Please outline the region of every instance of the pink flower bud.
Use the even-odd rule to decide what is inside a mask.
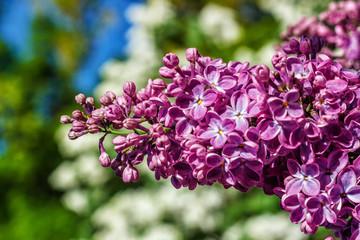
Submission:
[[[163,62],[165,66],[171,69],[172,69],[178,66],[179,65],[179,61],[178,57],[174,54],[173,53],[170,53],[166,54],[163,58]]]
[[[72,130],[76,132],[80,132],[87,129],[87,124],[86,126],[83,122],[76,120],[75,119],[72,123]]]
[[[186,51],[186,59],[190,62],[194,63],[198,60],[199,56],[198,51],[196,48],[188,48]]]
[[[129,183],[131,181],[136,182],[138,180],[139,176],[138,170],[131,165],[129,165],[125,167],[122,173],[122,178],[124,182]]]
[[[154,138],[156,138],[160,137],[163,133],[164,129],[163,128],[160,124],[156,123],[157,124],[154,124],[150,127],[149,132],[150,136]]]
[[[128,144],[125,136],[118,136],[112,140],[113,145],[115,145],[114,149],[116,150],[114,151],[120,152],[129,146]]]
[[[75,96],[75,101],[78,103],[76,104],[83,105],[86,101],[86,99],[84,94],[81,93]]]
[[[92,134],[94,134],[100,132],[101,132],[101,130],[97,124],[90,124],[92,125],[88,125],[88,132]]]
[[[125,82],[123,86],[123,90],[125,94],[131,97],[133,97],[136,92],[136,87],[134,82]]]
[[[106,152],[104,152],[100,154],[99,159],[100,164],[104,167],[109,167],[111,163],[111,160],[109,156]]]
[[[101,121],[105,119],[105,110],[102,108],[98,109],[96,109],[92,111],[92,116],[94,119],[101,120]]]
[[[153,80],[152,83],[151,87],[156,91],[160,91],[160,92],[164,90],[165,88],[166,90],[166,83],[164,82],[165,81],[159,78],[157,78]]]
[[[123,127],[127,129],[132,130],[136,128],[139,124],[140,119],[128,118],[126,118],[123,122]]]
[[[85,119],[82,112],[79,110],[74,110],[72,113],[72,117],[77,120],[81,120]]]
[[[86,104],[89,106],[94,106],[95,102],[93,97],[87,97],[86,100]]]
[[[60,122],[63,124],[67,124],[71,123],[71,119],[70,116],[66,115],[62,115],[60,118]]]
[[[159,72],[160,76],[168,79],[172,79],[176,74],[177,73],[176,70],[165,67],[161,67],[159,70]]]

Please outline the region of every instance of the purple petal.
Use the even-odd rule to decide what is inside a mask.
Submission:
[[[286,193],[287,195],[291,195],[299,193],[301,191],[303,184],[303,180],[298,178],[294,178],[287,182],[287,183],[285,187]]]
[[[192,103],[194,102],[195,98],[191,95],[185,94],[183,94],[177,97],[175,102],[177,106],[178,106],[183,109],[185,109],[190,108]]]
[[[218,132],[214,130],[213,129],[208,127],[209,128],[203,129],[202,129],[199,131],[197,136],[198,138],[206,140],[211,139],[218,135]]]
[[[184,118],[185,116],[184,111],[177,107],[170,107],[168,111],[168,113],[172,119],[173,118],[175,120],[179,120],[180,118]]]
[[[192,94],[195,98],[200,98],[203,94],[204,90],[204,86],[198,81],[194,79],[195,80],[192,80],[190,84],[196,82],[196,85],[193,86],[191,90]]]
[[[326,82],[326,88],[331,90],[335,93],[337,93],[342,92],[346,90],[348,85],[347,81],[339,79],[334,79],[336,80],[331,80]]]
[[[219,155],[214,153],[211,153],[207,155],[206,160],[207,165],[211,167],[216,167],[220,165],[220,163],[224,161],[224,159],[220,156]]]
[[[288,169],[290,174],[294,176],[299,174],[297,173],[299,173],[301,169],[299,164],[296,160],[292,159],[288,159],[287,163],[287,167]]]
[[[342,188],[343,188],[345,192],[347,192],[349,188],[350,188],[356,184],[356,176],[353,170],[349,169],[344,170],[338,177],[338,182]]]
[[[220,77],[220,73],[216,67],[212,65],[210,65],[206,67],[204,71],[204,75],[207,81],[208,81],[212,84],[217,84],[218,81]]]
[[[217,134],[216,137],[211,139],[210,142],[213,146],[214,148],[219,149],[223,147],[227,139],[227,137],[223,134]]]
[[[325,215],[322,208],[319,208],[318,211],[314,212],[313,216],[313,220],[314,224],[318,225],[322,225],[320,224],[324,223],[325,219]]]
[[[321,203],[319,199],[315,197],[310,197],[306,202],[306,206],[309,211],[314,212],[317,210],[321,207]]]
[[[348,198],[348,199],[354,203],[360,203],[360,186],[357,185],[352,187],[346,192],[346,194]]]
[[[220,117],[216,112],[210,111],[206,114],[206,120],[210,127],[214,129],[218,129],[220,128],[222,123],[222,119]]]
[[[195,104],[195,106],[190,110],[190,114],[194,119],[195,120],[200,120],[204,118],[206,114],[207,110],[207,107],[203,106],[205,105],[199,104]]]
[[[277,124],[275,124],[275,122],[271,120],[262,120],[258,125],[258,131],[259,129],[261,139],[265,140],[269,140],[273,139],[279,134],[281,130],[281,126]]]
[[[242,132],[242,133],[246,133],[245,132],[248,128],[248,121],[243,117],[237,117],[235,121],[236,122],[236,126],[235,129]]]
[[[301,208],[303,207],[298,207],[298,208],[292,211],[291,210],[290,217],[291,222],[296,223],[302,222],[305,218],[305,209]]]
[[[324,212],[326,220],[330,223],[335,223],[337,219],[337,216],[335,212],[330,209],[326,207],[322,210],[324,210]]]
[[[237,91],[232,94],[231,101],[231,106],[236,110],[239,112],[243,112],[247,107],[249,103],[249,97],[241,91]]]
[[[229,119],[225,119],[222,123],[222,124],[221,128],[224,133],[228,134],[232,132],[235,128],[235,122],[233,120]]]
[[[311,176],[314,177],[318,176],[319,172],[319,168],[317,164],[315,163],[311,163],[313,164],[306,164],[302,166],[301,167],[302,172],[307,176]]]
[[[302,106],[298,103],[289,103],[288,106],[288,113],[291,117],[298,118],[302,116],[303,116],[304,112]]]
[[[318,180],[314,179],[308,179],[310,180],[305,180],[303,181],[303,185],[302,189],[304,193],[305,194],[309,196],[316,196],[320,191],[320,184]]]
[[[224,75],[226,76],[221,77],[220,81],[219,79],[218,87],[223,89],[226,90],[230,89],[236,86],[237,82],[232,76]]]
[[[202,104],[205,106],[209,106],[213,103],[214,103],[217,98],[217,94],[214,90],[210,89],[207,89],[204,93],[202,98],[201,101],[202,99]]]
[[[291,90],[285,94],[284,99],[285,101],[289,103],[293,103],[297,101],[299,99],[300,95],[298,91],[298,90],[293,89]]]
[[[284,101],[281,99],[276,97],[272,97],[268,99],[268,104],[272,113],[274,117],[280,118],[284,118],[285,117],[287,112],[286,111],[286,107],[284,105]]]
[[[348,157],[347,153],[342,151],[338,149],[339,150],[332,151],[329,155],[327,159],[328,159],[328,165],[327,167],[334,171],[340,172],[348,163]]]
[[[211,168],[208,172],[206,176],[207,179],[210,180],[218,180],[220,177],[223,171],[222,168],[222,166],[218,166],[218,167]]]

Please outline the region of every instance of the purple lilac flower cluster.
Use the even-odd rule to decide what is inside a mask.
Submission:
[[[334,229],[337,236],[352,240],[360,238],[360,188],[358,184],[360,176],[360,103],[359,78],[355,71],[347,69],[324,54],[318,54],[323,44],[317,37],[310,39],[292,40],[283,52],[276,53],[272,58],[273,70],[264,65],[249,67],[249,63],[233,62],[225,63],[220,59],[201,56],[195,48],[187,49],[186,55],[189,65],[180,67],[178,57],[170,52],[163,59],[164,65],[158,72],[164,79],[148,80],[147,87],[136,92],[136,85],[131,82],[124,83],[122,95],[117,96],[109,90],[100,99],[101,108],[95,108],[93,98],[79,94],[74,98],[85,111],[75,110],[71,116],[61,116],[61,123],[72,125],[68,138],[74,139],[88,133],[94,134],[100,132],[104,134],[99,140],[100,162],[103,167],[110,166],[124,182],[137,181],[139,176],[136,166],[146,158],[146,164],[155,174],[155,179],[170,178],[175,188],[186,187],[192,190],[198,185],[211,185],[218,182],[226,188],[233,187],[243,192],[252,187],[262,188],[267,195],[275,194],[281,198],[281,207],[290,213],[291,222],[301,223],[301,230],[307,234],[315,234],[319,225]],[[104,149],[103,141],[108,134],[116,134],[112,141],[117,155],[113,160]],[[123,128],[131,131],[127,133],[118,130]]]
[[[318,18],[314,17],[307,18],[305,17],[301,19],[298,23],[288,27],[287,32],[283,34],[282,38],[285,40],[289,40],[293,37],[310,36],[318,36],[325,40],[327,44],[323,51],[325,53],[333,59],[335,59],[343,65],[349,68],[351,67],[360,68],[360,32],[358,28],[360,21],[360,2],[350,1],[342,1],[330,3],[327,11],[321,13]]]

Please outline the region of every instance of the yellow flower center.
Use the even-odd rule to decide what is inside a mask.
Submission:
[[[211,85],[215,88],[218,87],[214,84]]]
[[[218,132],[220,135],[224,133],[223,132],[222,130],[218,130],[220,131]]]
[[[243,148],[244,146],[244,144],[239,144],[239,146],[238,144],[239,148]]]
[[[238,114],[237,117],[240,118],[243,116],[240,114]]]
[[[197,103],[200,105],[202,102],[201,98],[200,101],[199,99]]]
[[[288,102],[286,101],[284,101],[283,104],[284,107],[287,107],[288,106]]]

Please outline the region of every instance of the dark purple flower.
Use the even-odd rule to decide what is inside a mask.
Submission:
[[[247,159],[257,159],[257,154],[259,146],[255,142],[249,141],[244,141],[242,137],[239,134],[235,133],[230,133],[227,140],[228,142],[223,148],[222,154],[225,156],[230,158],[239,157]]]
[[[254,186],[260,182],[263,165],[260,161],[253,159],[248,159],[240,157],[237,157],[231,160],[229,168],[232,173],[237,181],[243,186],[249,188]]]
[[[328,196],[325,194],[321,194],[316,197],[311,197],[306,200],[306,206],[309,211],[313,213],[313,223],[317,225],[321,225],[326,221],[329,223],[335,223],[337,219],[336,214],[332,209],[331,203],[332,205],[332,203]]]
[[[236,180],[232,173],[229,170],[229,163],[227,159],[218,155],[219,154],[213,153],[211,153],[206,156],[206,163],[210,168],[206,175],[207,180],[214,181],[218,181],[223,182],[227,184],[234,185],[236,184]]]
[[[334,203],[338,203],[340,207],[342,206],[344,201],[348,200],[353,203],[360,203],[360,186],[357,185],[357,178],[355,172],[350,168],[345,168],[337,177],[337,182],[330,191],[330,195]]]
[[[291,90],[285,94],[283,99],[276,97],[272,97],[268,99],[268,101],[269,107],[275,119],[281,119],[287,116],[287,114],[292,117],[297,118],[303,117],[304,113],[303,109],[301,105],[301,104],[297,102],[300,96],[300,95],[298,91],[299,90],[293,89]]]
[[[319,171],[320,171],[319,175],[317,178],[319,181],[321,185],[321,189],[324,189],[326,185],[332,184],[334,183],[339,172],[343,170],[344,168],[348,163],[348,157],[347,153],[338,149],[333,151],[332,151],[327,158],[323,157],[319,157],[315,159],[315,163],[317,163],[319,167]]]

